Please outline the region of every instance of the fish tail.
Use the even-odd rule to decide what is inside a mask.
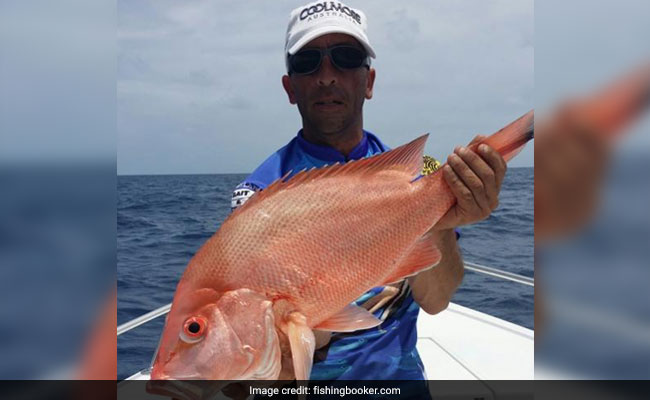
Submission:
[[[472,150],[476,150],[480,144],[486,144],[498,151],[507,162],[520,152],[528,141],[534,138],[534,111],[533,109],[516,120],[485,139],[471,146]]]

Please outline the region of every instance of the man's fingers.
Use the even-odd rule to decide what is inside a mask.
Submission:
[[[449,162],[448,164],[443,167],[443,172],[445,180],[449,187],[452,192],[456,198],[458,204],[471,204],[474,200],[471,191],[467,188],[454,171]]]
[[[496,185],[497,195],[500,190],[507,168],[507,163],[499,153],[491,147],[487,145],[483,144],[479,145],[477,150],[482,158],[488,164],[492,170],[495,178]]]
[[[467,146],[468,147],[472,145],[480,142],[486,139],[487,137],[488,136],[478,134],[480,135],[476,135],[472,140]]]
[[[475,198],[483,210],[489,212],[497,206],[498,202],[498,193],[495,172],[480,156],[470,149],[461,147],[456,154],[458,154],[473,173],[473,176],[468,176],[466,182],[464,174],[461,177],[473,192]],[[478,177],[479,183],[475,182],[474,176]]]
[[[458,154],[453,154],[448,157],[448,163],[453,171],[453,184],[455,188],[451,188],[458,200],[459,205],[465,209],[470,210],[477,205],[483,210],[489,210],[489,207],[484,186],[481,180]],[[458,151],[465,154],[464,151]]]

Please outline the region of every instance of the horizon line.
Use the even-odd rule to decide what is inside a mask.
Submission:
[[[212,172],[183,172],[179,173],[119,173],[115,175],[119,177],[122,176],[178,176],[201,175],[248,175],[252,172],[228,172],[224,173]],[[507,169],[535,168],[533,166],[517,166],[515,167],[510,167]]]

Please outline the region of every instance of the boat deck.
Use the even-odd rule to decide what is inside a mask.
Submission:
[[[421,311],[418,321],[418,341],[417,346],[429,380],[534,380],[534,331],[526,328],[454,303],[451,303],[445,311],[433,316]]]

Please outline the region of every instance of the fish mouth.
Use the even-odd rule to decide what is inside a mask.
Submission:
[[[152,372],[151,379],[152,380],[156,381],[158,380],[162,381],[179,380],[198,380],[205,379],[198,375],[176,376],[173,377],[169,375],[167,375],[160,373],[156,373],[155,376]]]
[[[154,365],[151,370],[150,379],[153,381],[161,380],[159,381],[182,380],[201,380],[206,378],[199,375],[201,374],[195,373],[188,374],[182,375],[176,375],[172,376],[164,372],[164,368]]]

